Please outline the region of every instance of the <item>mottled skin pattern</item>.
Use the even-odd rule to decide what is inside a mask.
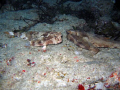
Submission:
[[[29,35],[30,39],[28,38],[30,40],[30,44],[33,46],[46,46],[50,44],[57,44],[62,42],[62,36],[60,32],[37,32],[39,33],[34,33]]]
[[[50,44],[57,44],[62,42],[62,34],[59,32],[50,32],[52,31],[44,32],[30,31],[28,32],[22,32],[24,33],[16,32],[4,32],[5,34],[11,37],[11,36],[14,37],[20,37],[21,38],[29,41],[31,46],[43,46],[43,49],[46,50],[46,46]]]
[[[102,37],[98,36],[96,36],[93,34],[85,32],[81,32],[76,30],[68,30],[67,33],[67,39],[71,41],[77,45],[79,47],[83,48],[87,50],[94,51],[92,52],[98,53],[99,51],[99,49],[100,47],[105,48],[120,48],[120,43],[108,40]]]

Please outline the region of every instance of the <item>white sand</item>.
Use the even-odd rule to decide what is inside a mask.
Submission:
[[[57,31],[62,32],[63,36],[63,41],[61,44],[55,45],[51,45],[47,46],[47,50],[46,52],[42,52],[42,47],[25,47],[26,43],[28,43],[28,41],[26,41],[17,37],[13,38],[9,38],[2,32],[9,31],[13,31],[14,27],[17,28],[20,26],[23,27],[26,25],[24,21],[18,20],[14,20],[14,16],[16,12],[9,12],[4,15],[8,14],[7,18],[6,18],[1,15],[0,16],[4,18],[0,18],[0,30],[1,28],[0,37],[0,43],[6,43],[8,47],[4,48],[0,48],[0,90],[77,90],[77,86],[84,83],[85,88],[87,89],[89,84],[94,84],[95,81],[97,81],[102,78],[106,80],[109,75],[114,71],[120,67],[120,50],[118,49],[101,49],[101,51],[95,55],[88,51],[83,49],[78,48],[78,47],[71,42],[66,39],[66,30],[72,29],[72,26],[76,26],[83,23],[83,20],[81,20],[75,17],[68,15],[62,15],[58,16],[58,19],[68,19],[61,21],[57,21],[53,24],[39,23],[30,29],[32,31]],[[20,12],[24,17],[26,17],[31,18],[31,15],[29,14],[26,16],[24,11],[18,11],[18,16]],[[35,66],[28,66],[27,63],[28,65],[27,59],[31,59],[31,62],[35,62]],[[10,63],[5,61],[11,59],[9,58],[14,57]],[[97,87],[101,87],[103,90],[103,84],[100,83]],[[32,17],[36,19],[36,15],[35,13]],[[11,64],[12,65],[7,65],[7,63]]]

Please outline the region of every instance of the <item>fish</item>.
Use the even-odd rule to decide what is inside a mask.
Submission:
[[[96,54],[101,50],[98,48],[119,48],[120,50],[120,43],[115,41],[110,40],[104,37],[97,35],[96,35],[92,33],[82,31],[70,29],[70,30],[65,31],[67,32],[67,39],[72,42],[79,47],[93,52]]]
[[[15,37],[19,37],[23,39],[28,40],[30,42],[30,46],[37,46],[35,47],[43,46],[43,49],[46,50],[46,46],[52,44],[58,44],[62,42],[62,36],[61,32],[55,32],[51,31],[43,32],[31,31],[27,31],[29,32],[21,32],[23,33],[17,32],[5,32],[6,34],[11,35]]]

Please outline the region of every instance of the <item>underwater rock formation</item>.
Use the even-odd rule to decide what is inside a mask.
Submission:
[[[108,37],[114,40],[115,40],[119,41],[120,39],[120,24],[117,22],[111,21],[111,18],[107,17],[100,17],[99,20],[96,21],[94,26],[92,26],[95,30],[95,34],[102,35],[106,37]]]
[[[107,39],[91,33],[76,31],[78,30],[68,30],[67,33],[67,39],[71,41],[79,47],[80,47],[84,49],[92,51],[96,53],[100,52],[99,51],[99,48],[120,48],[120,43],[114,42],[116,41],[111,41]]]

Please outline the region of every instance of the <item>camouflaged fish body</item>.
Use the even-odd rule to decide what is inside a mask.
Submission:
[[[95,37],[95,35],[90,33],[77,31],[73,30],[68,30],[67,33],[67,39],[71,41],[78,46],[85,49],[92,51],[96,53],[100,51],[99,50],[100,47],[105,48],[120,48],[120,43],[114,42],[116,41],[111,41],[104,38],[96,35]]]
[[[57,44],[62,42],[62,34],[59,32],[49,32],[51,31],[47,32],[40,32],[34,31],[31,31],[27,32],[20,33],[18,32],[16,33],[12,32],[14,33],[10,32],[9,34],[22,38],[26,40],[29,40],[31,46],[46,46],[50,44]]]
[[[24,33],[19,37],[23,38],[28,39],[30,43],[31,46],[46,46],[50,44],[57,44],[62,42],[62,37],[61,39],[62,36],[60,32],[38,32],[33,31],[25,33]]]

